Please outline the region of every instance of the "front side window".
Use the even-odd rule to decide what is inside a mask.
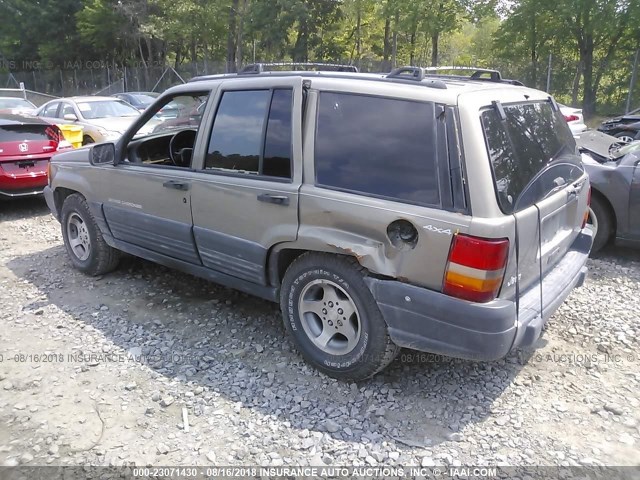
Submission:
[[[205,168],[244,174],[259,175],[281,178],[291,178],[291,170],[292,89],[277,89],[275,90],[233,91],[224,92],[219,105],[211,134]]]
[[[499,204],[503,212],[510,214],[526,208],[538,202],[557,190],[580,178],[584,171],[580,159],[576,154],[576,145],[570,130],[559,112],[554,112],[551,103],[547,101],[503,106],[505,118],[501,118],[496,108],[489,108],[482,112],[481,118],[488,150],[491,161]]]
[[[58,107],[60,103],[58,102],[54,102],[48,105],[41,111],[40,116],[52,118],[55,118]]]
[[[76,115],[72,105],[63,102],[62,107],[60,110],[59,118],[64,118],[66,114],[67,115]]]
[[[341,93],[321,92],[317,124],[315,157],[316,171],[316,184],[324,187],[417,204],[438,205],[440,201],[436,156],[435,104],[429,103]]]
[[[162,102],[154,106],[152,112],[145,112],[151,117],[131,135],[127,150],[127,162],[153,166],[191,168],[196,140],[208,98],[208,92],[193,92],[166,97]],[[165,115],[168,108],[176,114],[170,115]]]

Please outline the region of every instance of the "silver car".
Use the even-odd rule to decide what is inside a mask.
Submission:
[[[141,112],[124,101],[110,97],[88,96],[90,97],[72,97],[52,100],[43,105],[36,111],[36,115],[56,124],[68,124],[83,126],[83,145],[107,141],[117,140],[139,116]]]
[[[120,252],[127,252],[280,303],[285,328],[308,363],[336,379],[359,380],[374,375],[391,362],[401,347],[476,360],[498,360],[513,349],[534,346],[547,320],[575,287],[583,283],[593,234],[587,226],[589,183],[572,135],[555,101],[543,92],[504,82],[495,74],[488,78],[441,76],[411,66],[383,75],[342,72],[264,72],[259,65],[244,73],[199,78],[166,91],[118,141],[55,156],[45,197],[52,212],[61,222],[64,241],[72,266],[91,275],[103,274],[117,267]],[[168,102],[205,106],[191,121],[145,135]]]

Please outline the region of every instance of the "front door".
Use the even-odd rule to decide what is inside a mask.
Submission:
[[[256,81],[248,79],[232,80],[223,83],[216,96],[216,114],[205,154],[199,169],[198,179],[194,181],[191,194],[195,241],[203,264],[208,267],[247,281],[263,285],[267,284],[266,261],[268,250],[278,243],[296,240],[298,227],[298,192],[302,178],[301,116],[303,96],[301,78],[283,78]]]
[[[190,181],[186,172],[174,171],[163,171],[145,166],[121,164],[114,167],[108,176],[110,180],[109,185],[101,185],[105,191],[100,193],[100,197],[104,198],[103,209],[106,220],[114,238],[145,249],[170,257],[196,264],[200,263],[192,236]]]
[[[192,168],[194,147],[201,132],[200,125],[201,117],[191,116],[186,122],[164,121],[154,114],[149,120],[138,128],[134,134],[129,134],[122,140],[128,142],[120,155],[124,156],[116,166],[110,165],[102,167],[111,171],[107,174],[97,172],[103,179],[108,178],[108,182],[100,184],[97,180],[91,183],[101,190],[97,196],[103,200],[102,208],[110,231],[116,239],[158,254],[192,264],[201,265],[193,236],[193,226],[191,210],[192,186],[198,175]],[[169,102],[182,105],[187,113],[207,103],[208,92],[194,92],[165,98],[164,102],[154,107],[157,111]]]

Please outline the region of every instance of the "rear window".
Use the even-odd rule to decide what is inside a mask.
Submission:
[[[580,158],[576,153],[576,145],[570,130],[559,112],[554,112],[550,102],[539,102],[503,106],[506,118],[502,120],[497,108],[486,109],[481,115],[487,146],[491,161],[499,204],[503,212],[508,214],[522,210],[536,203],[581,177],[584,172]]]
[[[435,105],[431,103],[352,94],[321,92],[320,97],[315,149],[316,184],[324,187],[421,205],[439,205],[440,201],[436,156],[437,152],[436,139]]]
[[[59,131],[57,127],[45,125],[8,125],[4,126],[0,126],[0,142],[12,142],[35,141],[47,141],[51,140],[55,141],[59,141]]]

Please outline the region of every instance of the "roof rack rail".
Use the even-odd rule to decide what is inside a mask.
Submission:
[[[387,75],[384,78],[392,80],[407,82],[419,82],[425,86],[440,89],[447,89],[447,85],[439,79],[432,79],[426,78],[424,69],[420,67],[407,66],[405,67],[400,67],[393,70]]]
[[[523,83],[517,80],[504,79],[498,70],[475,67],[447,66],[435,67],[421,67],[407,66],[395,69],[387,75],[387,78],[403,78],[408,80],[421,81],[430,76],[456,80],[468,80],[501,83],[523,86]],[[448,74],[443,72],[459,72],[472,72],[469,76],[452,73]]]
[[[321,71],[346,72],[357,73],[359,72],[357,67],[353,65],[306,62],[280,62],[278,63],[256,63],[247,65],[238,72],[238,75],[245,75],[258,74],[269,71],[269,67],[292,67],[315,68]]]

